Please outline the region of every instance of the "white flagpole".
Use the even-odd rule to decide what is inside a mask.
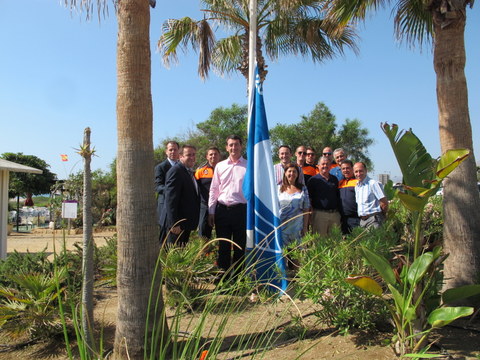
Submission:
[[[252,117],[253,107],[253,101],[255,81],[256,50],[257,15],[256,13],[257,5],[257,0],[250,0],[249,5],[249,14],[250,18],[249,27],[249,67],[248,90],[248,119],[247,128],[250,133],[250,122]],[[248,249],[253,249],[254,245],[254,228],[246,230],[246,240]],[[252,134],[248,134],[249,137]]]
[[[254,74],[256,62],[256,48],[257,20],[257,16],[256,12],[257,8],[257,0],[250,0],[249,5],[249,13],[250,17],[249,30],[249,83],[248,81],[249,87],[249,107],[253,102],[251,98],[255,84]]]

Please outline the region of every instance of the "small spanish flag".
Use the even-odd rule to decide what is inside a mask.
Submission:
[[[68,155],[64,154],[59,155],[61,156],[61,161],[68,161]]]

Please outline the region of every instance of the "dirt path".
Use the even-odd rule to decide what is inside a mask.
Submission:
[[[30,233],[20,233],[12,232],[7,238],[7,254],[16,251],[21,253],[32,252],[39,252],[45,249],[47,253],[53,254],[54,246],[57,253],[63,248],[64,242],[68,251],[74,249],[74,243],[82,243],[83,239],[83,235],[72,230],[64,235],[62,231],[58,230],[54,231],[45,229],[40,229],[38,230],[34,230]],[[115,232],[111,231],[94,232],[94,240],[97,246],[101,246],[105,244],[105,238],[112,237]]]

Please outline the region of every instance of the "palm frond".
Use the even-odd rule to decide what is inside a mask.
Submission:
[[[321,62],[327,59],[331,59],[337,54],[343,55],[346,48],[348,47],[356,53],[358,50],[355,41],[357,37],[352,28],[339,26],[334,22],[328,19],[308,18],[289,25],[290,30],[284,35],[288,36],[288,41],[283,40],[280,44],[282,45],[282,52],[305,56],[309,55],[314,62]],[[272,53],[272,47],[275,44],[268,44],[269,54]]]
[[[213,52],[212,62],[215,70],[218,75],[228,74],[233,72],[237,69],[238,65],[241,61],[242,46],[241,37],[242,36],[237,35],[222,39],[217,42]]]
[[[325,9],[328,18],[333,19],[343,25],[356,20],[364,20],[368,11],[376,11],[386,6],[391,0],[358,0],[354,1],[350,0],[326,0]]]
[[[212,51],[215,45],[215,36],[213,31],[209,25],[208,20],[203,20],[199,22],[198,30],[196,36],[196,40],[199,45],[199,56],[198,73],[202,80],[203,79],[207,78],[210,68],[210,64],[212,56]]]
[[[180,45],[185,51],[189,44],[192,44],[193,48],[196,49],[196,43],[193,41],[198,22],[190,17],[185,17],[181,19],[167,19],[162,26],[162,34],[158,42],[157,46],[160,53],[163,54],[163,59],[165,66],[169,66],[172,61],[177,62],[177,49]]]
[[[431,13],[427,10],[424,0],[399,0],[393,12],[395,12],[394,25],[395,32],[397,39],[404,40],[411,45],[418,43],[420,47],[431,42],[433,30],[433,25]]]

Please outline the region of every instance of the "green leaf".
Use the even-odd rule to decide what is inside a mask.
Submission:
[[[424,193],[429,190],[430,189],[428,189],[424,187],[412,187],[405,185],[405,189],[412,191],[415,195],[422,195],[420,194]]]
[[[472,307],[442,307],[431,312],[428,318],[428,323],[432,325],[432,327],[437,328],[442,327],[446,325],[459,318],[471,315],[474,310]]]
[[[416,211],[421,212],[424,208],[426,204],[427,200],[427,198],[421,198],[401,192],[398,192],[397,195],[398,197],[407,208],[412,211]]]
[[[423,353],[425,354],[406,354],[401,357],[405,357],[408,358],[425,359],[438,359],[447,357],[449,355]]]
[[[460,287],[448,289],[442,295],[443,304],[444,303],[450,303],[459,300],[467,298],[475,295],[480,294],[480,285],[466,285]]]
[[[389,284],[388,283],[388,287],[391,293],[395,303],[399,311],[399,312],[403,313],[405,309],[406,300],[395,287]]]
[[[411,131],[399,131],[397,124],[390,125],[384,122],[381,126],[388,138],[402,173],[404,184],[414,187],[423,187],[423,180],[433,180],[435,177],[434,170],[437,162],[428,153],[419,138]]]
[[[409,306],[404,313],[404,318],[410,322],[414,320],[416,317],[416,312],[414,307],[410,306]]]
[[[396,280],[395,275],[388,261],[384,258],[374,253],[366,248],[362,246],[360,250],[362,254],[369,262],[379,273],[382,277],[385,282],[392,285],[396,285]]]
[[[437,165],[436,174],[437,178],[443,179],[455,169],[462,162],[470,155],[470,151],[466,149],[458,149],[454,150],[452,149],[447,151],[441,156]]]
[[[442,254],[442,250],[443,250],[441,246],[436,246],[433,250],[432,252],[434,260],[435,260]]]
[[[415,285],[424,275],[430,265],[434,261],[432,252],[427,252],[418,257],[412,264],[409,268],[407,276],[407,280],[411,285]]]
[[[392,180],[388,180],[384,187],[384,192],[388,200],[393,200],[395,196],[398,191],[398,189],[393,188],[393,182]]]
[[[349,277],[345,279],[345,281],[371,294],[378,296],[382,296],[383,292],[382,287],[374,280],[371,277],[359,275],[350,275]]]

